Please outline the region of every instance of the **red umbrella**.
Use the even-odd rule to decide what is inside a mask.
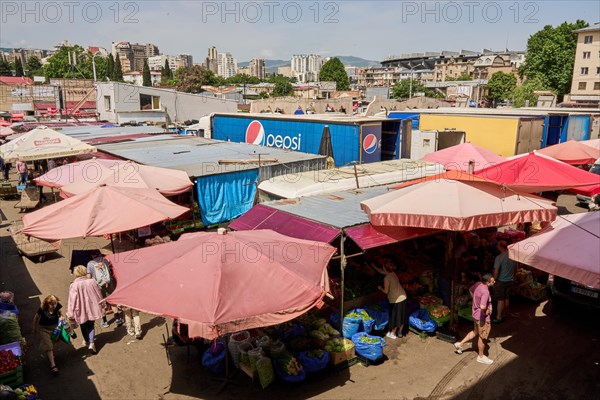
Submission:
[[[478,176],[508,186],[516,190],[532,193],[536,192],[562,190],[581,186],[594,185],[600,184],[600,176],[596,175],[543,155],[538,155],[534,153],[530,153],[507,160],[502,163],[474,172]]]
[[[176,318],[189,325],[189,336],[213,339],[228,333],[286,322],[304,313],[314,306],[322,303],[323,296],[329,291],[326,266],[336,249],[327,244],[296,239],[268,230],[229,232],[222,234],[211,232],[202,232],[182,236],[178,241],[109,256],[116,276],[117,288],[106,300],[112,304],[120,304],[149,313]]]
[[[98,236],[131,230],[176,217],[190,210],[170,201],[153,189],[136,189],[105,186],[97,188],[51,205],[26,215],[23,218],[24,227],[21,233],[43,239],[64,239],[77,237]]]
[[[538,150],[538,153],[551,157],[569,164],[579,165],[584,164],[593,164],[600,156],[600,148],[596,148],[574,140],[569,140],[569,141],[550,146],[540,150]]]
[[[468,142],[467,142],[436,151],[428,154],[421,158],[421,160],[438,163],[442,165],[448,170],[454,170],[475,171],[493,165],[500,163],[507,159],[497,154]]]

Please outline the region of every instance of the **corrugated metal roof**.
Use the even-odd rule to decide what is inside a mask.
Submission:
[[[64,134],[81,140],[92,139],[103,137],[124,135],[143,134],[157,134],[166,133],[173,134],[173,132],[169,132],[162,128],[154,126],[125,126],[103,127],[100,125],[89,125],[85,126],[72,126],[59,128],[55,129]]]
[[[380,195],[388,192],[387,187],[376,187],[363,189],[331,193],[322,195],[274,201],[263,204],[269,207],[320,223],[341,229],[362,224],[369,223],[368,215],[360,208],[360,202]]]
[[[161,135],[146,140],[142,139],[129,142],[108,144],[96,146],[101,151],[125,159],[132,160],[141,164],[183,170],[191,177],[197,177],[227,173],[258,168],[258,154],[264,160],[276,159],[277,162],[268,164],[283,165],[298,162],[313,160],[324,160],[325,156],[297,152],[242,143],[229,142],[199,137],[186,136],[173,140],[163,140]],[[218,162],[225,160],[235,161],[232,163],[222,164]]]
[[[292,198],[317,195],[329,192],[337,192],[357,187],[354,166],[346,166],[330,170],[308,171],[296,175],[292,181],[286,177],[276,177],[260,183],[259,190],[283,198]],[[363,188],[391,184],[438,174],[444,171],[443,165],[417,160],[401,159],[356,165],[356,171],[359,182],[359,187]]]

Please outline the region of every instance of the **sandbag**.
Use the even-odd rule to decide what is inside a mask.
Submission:
[[[409,316],[409,324],[414,327],[420,330],[431,333],[435,331],[437,327],[436,321],[433,321],[426,309],[419,309]]]
[[[256,369],[262,388],[264,389],[270,385],[275,379],[275,374],[272,363],[270,359],[266,357],[260,357],[256,362]]]
[[[383,347],[387,345],[386,341],[380,337],[370,335],[365,332],[359,332],[352,337],[352,341],[354,344],[356,353],[372,361],[376,361],[383,356]]]
[[[236,368],[239,368],[240,354],[239,344],[246,342],[249,343],[250,339],[250,335],[248,331],[240,331],[242,332],[235,333],[231,335],[229,340],[228,349],[232,357],[233,362]]]

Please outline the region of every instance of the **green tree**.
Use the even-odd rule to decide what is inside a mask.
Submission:
[[[118,82],[124,82],[122,68],[119,55],[117,54],[115,61],[114,69],[113,72],[113,76],[111,80]]]
[[[171,85],[172,87],[173,83],[173,72],[170,68],[169,63],[167,58],[164,65],[161,69],[161,85],[167,86]]]
[[[411,84],[410,79],[406,79],[398,82],[392,87],[391,97],[395,99],[409,99],[411,96]],[[445,96],[441,93],[428,88],[421,82],[413,79],[412,82],[412,97],[414,97],[415,93],[424,93],[425,97],[434,98],[441,98]]]
[[[177,90],[190,93],[198,93],[202,91],[202,86],[207,85],[214,85],[219,81],[213,72],[206,68],[201,66],[196,65],[188,68],[178,68],[175,72],[175,76],[174,78],[176,82]]]
[[[258,77],[247,75],[249,74],[237,74],[225,80],[226,85],[227,84],[235,85],[250,84],[256,84],[260,83],[260,79]]]
[[[149,66],[146,59],[145,61],[144,59],[143,74],[143,86],[147,86],[145,87],[152,86],[152,84],[151,75]]]
[[[32,56],[28,58],[26,65],[27,72],[27,76],[32,77],[37,74],[43,73],[42,72],[42,65],[39,59],[35,56]]]
[[[24,76],[24,71],[21,59],[20,58],[16,58],[15,63],[15,76],[20,77]]]
[[[570,90],[577,42],[577,35],[572,31],[589,26],[584,20],[578,20],[574,23],[564,23],[556,27],[547,25],[541,30],[529,37],[527,44],[527,53],[524,64],[519,69],[520,76],[529,79],[538,79],[548,88],[554,91],[560,98]]]
[[[514,107],[523,107],[528,106],[532,107],[536,105],[538,96],[533,92],[539,90],[546,90],[542,81],[538,78],[534,78],[532,79],[528,79],[520,85],[514,90],[512,99]]]
[[[12,72],[9,64],[3,55],[0,54],[0,76],[12,76]]]
[[[349,83],[349,79],[343,64],[341,62],[336,56],[323,64],[320,70],[319,75],[319,81],[332,81],[336,82],[336,90],[349,90],[350,86]]]
[[[488,82],[489,97],[496,100],[496,102],[502,101],[506,99],[511,100],[514,90],[515,90],[517,81],[515,76],[513,74],[501,72],[495,72],[492,76]]]
[[[113,56],[111,52],[108,56],[107,61],[107,66],[106,77],[110,80],[112,80],[114,76],[115,61]]]
[[[293,87],[289,79],[279,75],[279,78],[274,78],[274,87],[272,93],[272,97],[276,97],[289,96],[293,95]]]
[[[168,79],[172,79],[173,77],[173,73],[170,67],[168,59],[165,59],[165,63],[162,71]]]

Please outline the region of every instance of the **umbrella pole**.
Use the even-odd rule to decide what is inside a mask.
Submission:
[[[222,381],[221,385],[216,393],[217,395],[221,393],[229,383],[236,384],[238,382],[230,378],[230,362],[229,357],[230,359],[229,348],[229,336],[225,334],[225,347],[224,351],[226,352],[225,361],[225,378],[212,378],[213,380]]]
[[[110,239],[111,245],[112,253],[115,254],[115,249],[113,240],[113,236],[112,234],[108,234],[110,235]]]
[[[345,280],[345,271],[346,261],[344,247],[344,243],[345,237],[343,231],[342,233],[340,243],[340,266],[341,270],[340,289],[340,324],[339,328],[341,333],[343,326],[344,306],[344,302]]]

